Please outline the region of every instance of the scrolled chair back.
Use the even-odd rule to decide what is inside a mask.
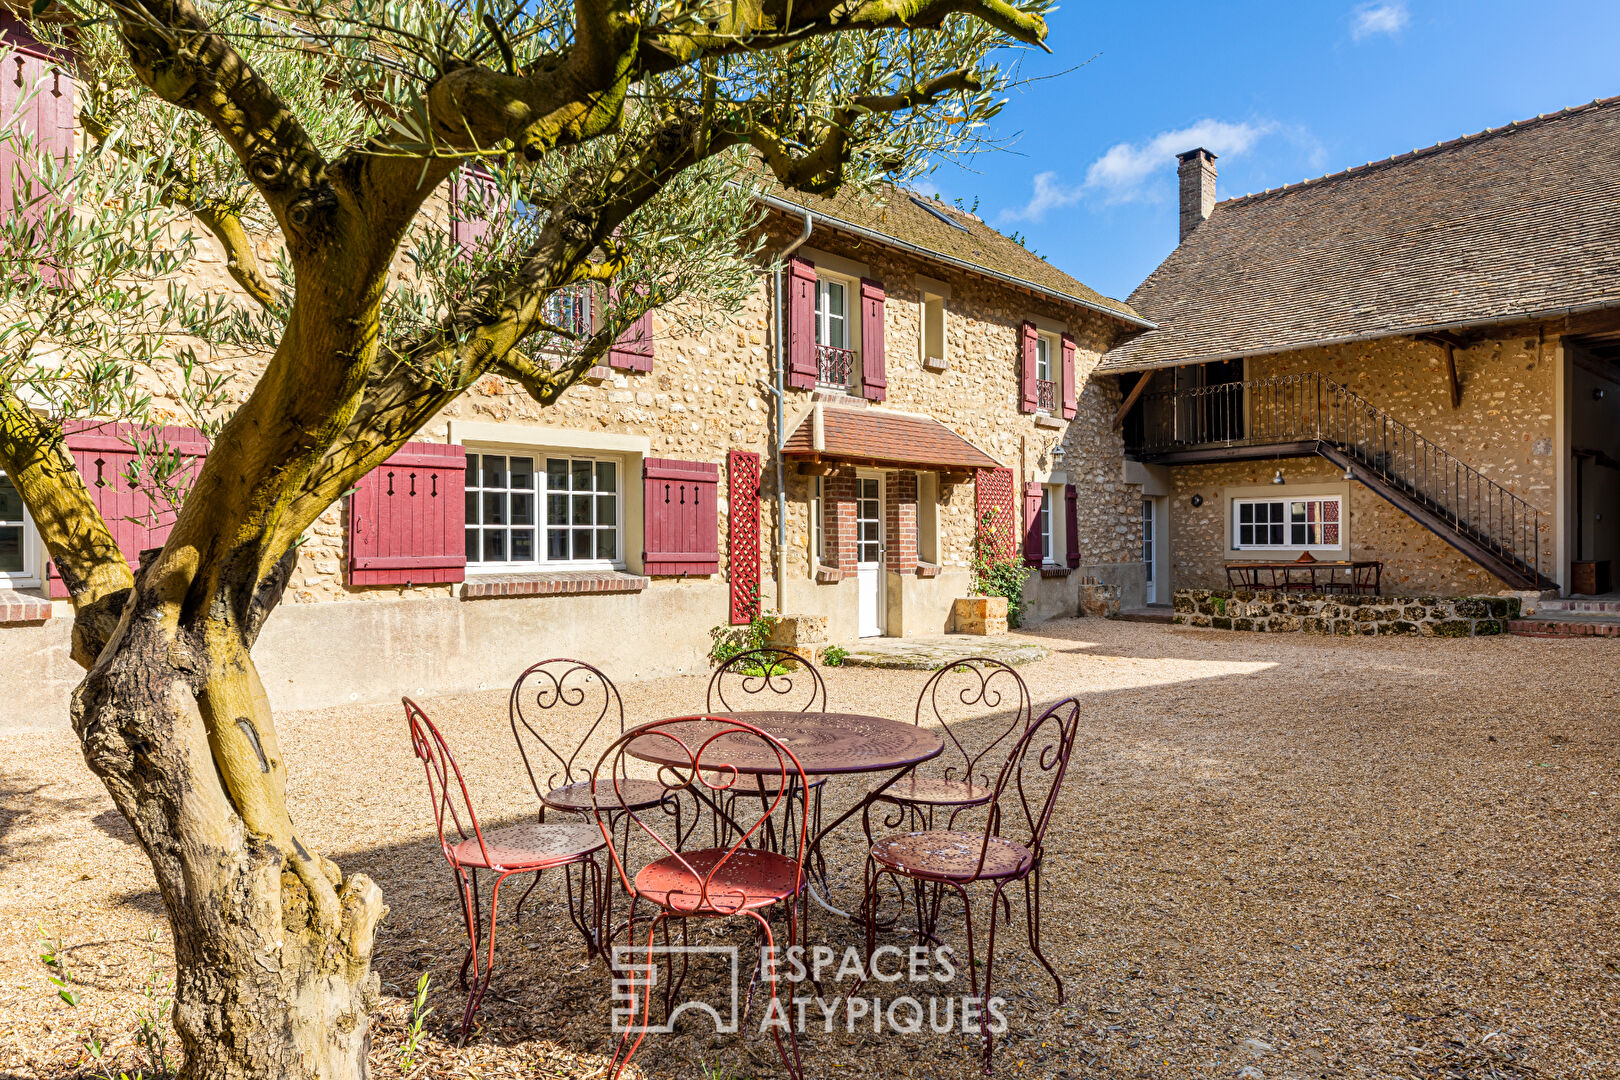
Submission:
[[[826,685],[815,666],[791,650],[763,646],[743,651],[720,665],[711,678],[704,708],[713,712],[727,712],[747,709],[810,712],[825,712],[827,707]]]
[[[715,882],[730,865],[734,881],[737,864],[758,854],[748,844],[782,806],[794,784],[803,791],[806,777],[795,755],[777,739],[743,720],[696,714],[642,724],[615,741],[600,758],[590,780],[595,815],[623,888],[633,896],[635,874],[625,866],[620,841],[614,831],[624,826],[600,808],[618,801],[606,795],[631,777],[632,768],[641,773],[653,768],[668,796],[690,792],[713,813],[729,815],[733,843],[696,852],[680,850],[680,838],[670,839],[671,817],[662,806],[626,813],[632,825],[666,855],[676,857],[696,886],[669,894],[669,907],[676,913],[702,910],[727,914],[742,910],[746,896]],[[808,824],[804,814],[797,815],[796,844],[791,845],[797,886],[804,883],[803,857],[808,844]]]
[[[978,865],[981,873],[993,839],[1005,837],[1021,843],[1039,861],[1043,855],[1043,842],[1065,777],[1079,725],[1079,702],[1069,697],[1053,705],[1027,727],[1013,745],[997,778]]]
[[[594,740],[622,735],[625,729],[623,702],[615,685],[601,670],[582,661],[566,658],[553,658],[530,665],[516,680],[509,695],[509,720],[527,773],[538,797],[544,797],[549,791],[589,779],[590,756],[581,757]],[[556,728],[579,740],[570,746],[554,735],[550,738],[540,732],[546,720],[561,720]]]
[[[1016,670],[1005,662],[987,657],[973,657],[940,665],[930,676],[918,698],[914,720],[919,726],[929,719],[939,727],[947,743],[944,778],[990,787],[991,752],[1028,728],[1032,713],[1031,697],[1026,684]],[[960,736],[966,731],[952,728],[971,722],[976,729],[988,725],[989,742],[973,740],[978,749],[971,752]],[[982,723],[975,718],[990,715]],[[1004,722],[997,716],[1005,712]]]
[[[476,836],[485,865],[493,867],[465,783],[444,738],[419,705],[406,696],[402,701],[408,722],[414,754],[424,765],[433,812],[441,843],[441,849],[450,865],[456,866],[450,851],[460,842]]]

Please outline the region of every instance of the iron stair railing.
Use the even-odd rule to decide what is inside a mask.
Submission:
[[[1427,512],[1437,527],[1449,529],[1518,570],[1526,583],[1538,586],[1548,580],[1542,566],[1540,510],[1337,382],[1313,372],[1146,394],[1143,398],[1141,445],[1128,449],[1144,459],[1202,448],[1311,444],[1325,456],[1338,456],[1381,481]]]

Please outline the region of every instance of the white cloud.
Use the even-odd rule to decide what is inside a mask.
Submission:
[[[1066,187],[1059,182],[1059,174],[1053,170],[1038,173],[1033,179],[1033,191],[1031,199],[1023,208],[1003,210],[999,216],[1002,222],[1041,222],[1049,210],[1072,205],[1080,199],[1082,192],[1078,187]]]
[[[1163,132],[1142,143],[1121,143],[1112,147],[1092,164],[1087,171],[1086,186],[1103,192],[1108,202],[1120,202],[1142,198],[1147,192],[1146,183],[1155,173],[1174,170],[1176,154],[1199,147],[1206,148],[1221,158],[1237,157],[1252,148],[1261,138],[1275,129],[1273,124],[1230,123],[1206,118],[1184,129]]]
[[[1364,3],[1353,10],[1351,24],[1351,35],[1353,40],[1359,42],[1373,35],[1382,34],[1394,35],[1406,26],[1409,20],[1409,13],[1404,2],[1398,0],[1388,3]]]

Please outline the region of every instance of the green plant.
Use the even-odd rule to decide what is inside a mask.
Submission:
[[[167,1050],[167,1033],[173,1010],[174,981],[162,976],[155,950],[150,954],[151,968],[143,993],[144,1004],[136,1008],[136,1031],[131,1041],[135,1050],[136,1070],[132,1073],[121,1069],[116,1072],[105,1043],[93,1033],[85,1034],[84,1050],[94,1067],[94,1075],[104,1080],[166,1080],[175,1074]],[[58,989],[58,996],[70,1006],[80,1005],[82,995],[67,988],[73,979],[67,967],[64,945],[60,939],[52,938],[41,925],[40,936],[43,946],[41,961],[56,971],[49,979]]]
[[[38,930],[41,946],[40,961],[53,971],[48,977],[50,983],[57,988],[57,996],[69,1006],[78,1006],[81,994],[72,989],[72,976],[68,966],[65,943],[63,939],[51,936],[41,922]]]
[[[746,651],[764,646],[780,620],[780,615],[760,609],[750,622],[739,626],[721,625],[711,628],[709,633],[713,643],[707,657],[716,668]],[[744,672],[751,675],[756,672]]]
[[[822,655],[822,664],[826,667],[841,667],[844,663],[848,656],[848,650],[835,645],[826,647]]]
[[[987,511],[980,516],[975,537],[972,568],[972,591],[974,595],[1005,597],[1008,605],[1008,623],[1011,628],[1021,626],[1024,605],[1023,586],[1030,573],[1019,557],[1002,555],[1001,537],[991,512]]]
[[[411,1018],[407,1025],[405,1039],[399,1051],[399,1058],[402,1071],[407,1072],[415,1068],[417,1054],[425,1037],[424,1026],[427,1018],[434,1009],[426,1004],[431,976],[429,972],[424,972],[418,981],[412,1005]]]

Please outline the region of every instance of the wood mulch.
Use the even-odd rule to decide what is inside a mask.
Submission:
[[[1049,846],[1044,941],[1069,990],[1063,1007],[1028,952],[1020,916],[998,942],[997,986],[1009,1001],[995,1071],[1009,1077],[1620,1078],[1620,685],[1613,641],[1357,639],[1223,633],[1089,619],[1052,622],[1023,634],[1051,655],[1020,670],[1040,703],[1075,693],[1086,716]],[[434,978],[426,1037],[410,1077],[604,1077],[611,1001],[604,967],[586,961],[554,887],[542,883],[519,925],[505,924],[494,988],[468,1045],[455,1046],[463,931],[397,705],[287,713],[279,719],[295,817],[307,843],[381,883],[390,908],[375,955],[386,998],[374,1032],[373,1075],[397,1078],[411,992],[421,971]],[[0,734],[0,1077],[88,1076],[82,1045],[94,1034],[129,1066],[141,989],[173,968],[168,933],[146,861],[66,730]],[[842,1013],[832,1033],[813,1022],[803,1041],[810,1076],[956,1080],[976,1075],[976,1044],[958,1035],[872,1033],[869,1020],[846,1031]],[[506,723],[504,691],[424,702],[451,741],[487,820],[522,821],[535,804]],[[752,1078],[783,1075],[772,1043],[759,1035],[717,1036],[692,1020],[673,1035],[650,1037],[635,1061],[647,1078]],[[830,705],[908,719],[923,676],[915,671],[828,670]],[[700,707],[704,680],[684,677],[623,686],[632,720]],[[837,899],[853,904],[862,856],[856,828],[831,849]],[[59,1000],[42,942],[61,943],[77,1006]],[[861,941],[853,928],[816,914],[811,939],[840,947]],[[831,787],[827,806],[846,806],[856,787]],[[950,939],[960,948],[960,917],[946,916]],[[699,940],[747,943],[712,929]],[[720,992],[713,972],[694,983]]]

